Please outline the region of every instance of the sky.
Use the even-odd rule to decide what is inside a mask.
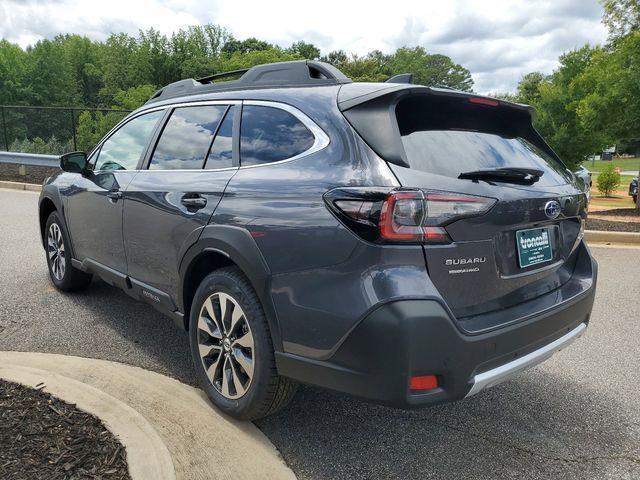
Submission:
[[[141,29],[154,28],[166,34],[191,25],[215,23],[225,27],[238,39],[254,37],[285,47],[300,39],[316,44],[323,54],[339,49],[362,55],[375,48],[389,54],[401,46],[424,46],[428,52],[445,54],[471,71],[475,84],[474,90],[479,93],[514,92],[522,75],[532,71],[550,73],[557,67],[559,54],[587,43],[594,45],[605,42],[606,32],[600,21],[603,10],[597,0],[396,0],[392,1],[306,0],[51,0],[0,0],[0,37],[25,47],[43,38],[50,38],[60,33],[75,33],[104,41],[112,32],[124,32],[135,35]]]

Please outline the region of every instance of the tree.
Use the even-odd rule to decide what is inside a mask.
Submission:
[[[613,50],[598,50],[594,55],[590,65],[576,82],[585,93],[584,98],[578,103],[577,112],[584,128],[593,132],[602,132],[613,142],[617,141],[632,142],[640,138],[640,68],[640,32],[633,32],[618,41]]]
[[[391,76],[391,69],[385,57],[381,57],[374,52],[370,53],[362,57],[355,55],[345,61],[341,62],[339,66],[336,65],[342,72],[354,81],[365,82],[382,82]]]
[[[42,40],[28,50],[28,66],[25,80],[30,86],[32,105],[74,105],[79,103],[80,97],[78,90],[78,85],[75,79],[72,65],[63,45],[59,41]]]
[[[72,69],[77,89],[80,96],[80,103],[89,106],[97,106],[99,102],[99,92],[103,85],[103,76],[102,71],[99,65],[102,47],[102,45],[87,38],[77,35],[58,35],[54,40],[65,51]]]
[[[288,52],[305,59],[315,60],[320,57],[320,50],[311,43],[307,43],[301,40],[294,43],[287,50]]]
[[[414,83],[430,86],[442,86],[464,91],[472,91],[473,81],[469,70],[454,62],[447,56],[440,54],[428,54],[423,47],[401,47],[395,53],[389,56],[388,63],[392,74],[409,73],[414,73]]]
[[[328,54],[320,58],[321,61],[328,63],[340,69],[342,68],[342,66],[348,62],[348,57],[346,53],[342,50],[338,50],[336,51],[332,51]]]
[[[589,93],[590,87],[582,82],[583,74],[588,68],[594,55],[598,50],[587,46],[568,52],[560,57],[560,66],[547,78],[538,85],[538,97],[531,102],[537,111],[535,126],[569,167],[573,169],[588,155],[600,150],[612,141],[606,132],[592,130],[580,119],[578,111],[581,102]]]
[[[597,180],[597,185],[598,191],[606,197],[610,197],[612,192],[616,190],[619,186],[621,182],[621,177],[619,173],[615,171],[615,168],[613,164],[609,164],[599,173]]]
[[[148,80],[151,76],[151,65],[144,62],[136,55],[138,47],[137,40],[133,37],[124,33],[110,35],[105,44],[103,54],[101,57],[101,65],[103,73],[103,87],[100,92],[100,97],[102,105],[110,105],[114,94],[120,90],[125,90],[132,86],[144,83],[148,83]]]
[[[159,89],[156,86],[148,84],[144,84],[124,90],[120,90],[114,95],[112,108],[116,109],[133,110],[138,108],[148,101],[151,96]]]
[[[256,65],[267,63],[286,61],[297,60],[302,59],[299,55],[290,53],[279,48],[274,47],[269,49],[252,51],[247,53],[235,52],[228,58],[219,60],[219,71],[223,72],[249,68]]]
[[[609,39],[613,44],[629,33],[640,30],[640,0],[600,0],[604,9],[603,22],[609,31]]]
[[[0,40],[0,104],[17,104],[28,103],[29,99],[32,95],[26,81],[28,65],[28,53],[21,49],[18,45],[12,44],[5,40]]]
[[[487,95],[490,97],[500,99],[509,102],[515,103],[519,103],[521,101],[520,100],[517,94],[515,94],[507,92],[491,92]]]
[[[102,138],[102,137],[126,115],[126,113],[110,112],[99,112],[83,111],[78,117],[78,123],[76,135],[77,141],[77,148],[81,151],[89,152]]]
[[[517,91],[517,96],[518,102],[531,105],[537,103],[540,97],[540,93],[539,89],[540,85],[545,79],[545,75],[539,72],[532,72],[523,76],[518,84]]]
[[[242,41],[231,38],[225,43],[221,50],[221,53],[230,56],[237,53],[244,54],[259,51],[269,50],[275,47],[271,44],[253,37]]]

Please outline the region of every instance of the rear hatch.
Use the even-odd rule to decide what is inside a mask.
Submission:
[[[455,204],[450,219],[437,224],[446,231],[447,241],[423,245],[429,276],[457,319],[474,331],[474,318],[483,317],[482,328],[487,328],[493,322],[501,322],[508,316],[487,314],[515,307],[556,290],[571,278],[586,215],[586,197],[576,179],[544,141],[532,126],[532,110],[527,107],[457,92],[421,87],[394,87],[363,95],[342,91],[339,104],[345,116],[367,144],[381,157],[387,161],[403,187],[422,190],[432,216],[441,208],[437,201],[461,195],[467,198],[492,199],[490,207],[476,215],[467,214]]]

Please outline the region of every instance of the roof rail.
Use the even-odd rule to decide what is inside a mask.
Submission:
[[[197,79],[196,81],[200,83],[210,83],[214,80],[221,78],[224,78],[233,76],[237,76],[245,73],[249,71],[248,67],[247,69],[242,69],[214,74]]]
[[[401,74],[398,74],[391,77],[387,79],[384,83],[391,83],[412,84],[413,82],[413,74],[411,73],[405,73]]]
[[[172,83],[159,90],[148,100],[147,104],[174,97],[224,91],[254,89],[332,85],[351,83],[352,81],[339,70],[328,63],[305,60],[258,65],[246,70],[238,70],[211,75],[197,80],[187,79]],[[221,82],[215,82],[216,79],[233,76],[242,74],[237,80]]]

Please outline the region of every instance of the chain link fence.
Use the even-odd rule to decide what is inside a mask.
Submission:
[[[79,150],[90,151],[104,135],[130,111],[121,109],[97,109],[76,107],[0,105],[0,150],[16,152],[59,155],[66,152]]]

